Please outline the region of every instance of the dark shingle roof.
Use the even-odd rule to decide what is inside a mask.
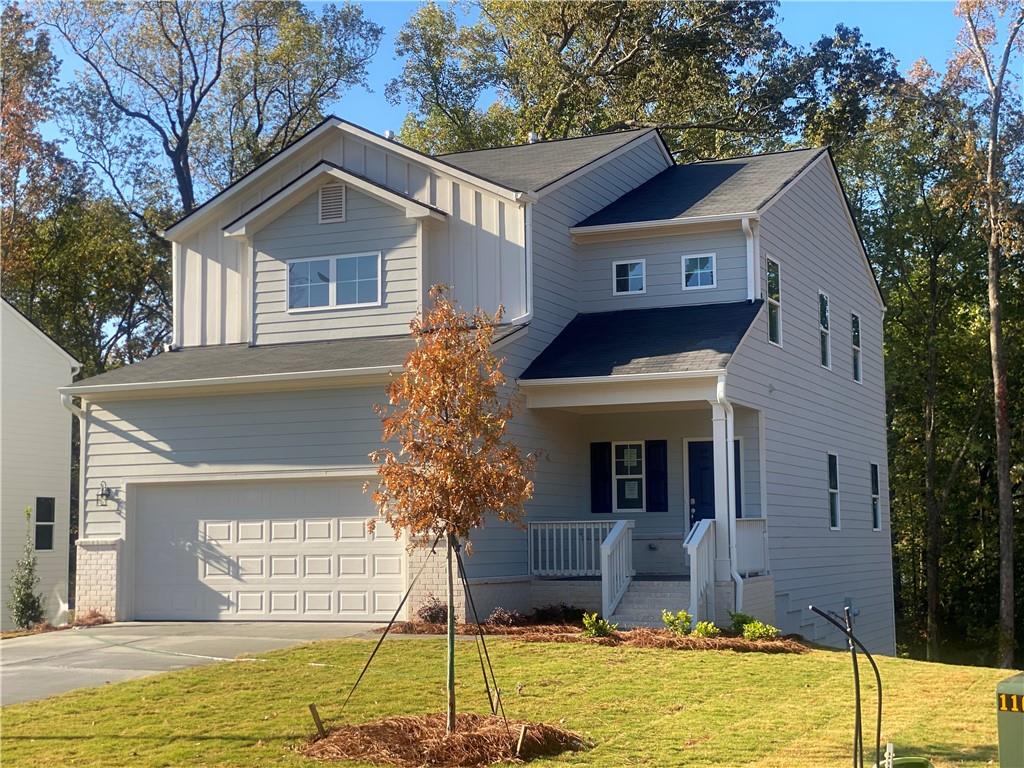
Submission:
[[[71,388],[86,387],[153,384],[168,382],[196,382],[201,380],[274,374],[301,373],[401,366],[414,345],[410,335],[345,339],[325,341],[287,343],[253,346],[244,343],[186,348],[171,352],[164,352],[144,361],[112,370],[75,383]],[[495,343],[521,329],[522,325],[496,328],[494,336]]]
[[[715,370],[724,368],[759,310],[762,301],[626,310],[577,315],[519,377],[524,380]]]
[[[536,142],[538,143],[438,155],[437,159],[492,182],[517,191],[537,191],[654,129],[635,129],[576,138]]]
[[[828,150],[817,148],[671,166],[575,226],[590,226],[662,220],[684,217],[755,212],[815,159]]]

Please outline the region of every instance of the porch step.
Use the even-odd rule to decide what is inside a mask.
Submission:
[[[685,580],[638,580],[634,578],[615,611],[609,620],[623,628],[644,627],[662,627],[661,613],[664,608],[673,612],[688,609],[690,584]]]

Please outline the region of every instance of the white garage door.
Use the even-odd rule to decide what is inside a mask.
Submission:
[[[141,487],[136,493],[129,537],[135,544],[133,615],[137,619],[349,621],[390,619],[404,592],[406,560],[402,543],[395,541],[390,529],[381,523],[372,535],[365,524],[374,512],[358,481],[304,481],[221,483],[184,483]]]

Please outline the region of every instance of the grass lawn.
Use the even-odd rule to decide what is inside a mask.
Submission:
[[[591,750],[539,763],[596,766],[822,767],[848,765],[852,725],[851,676],[848,655],[817,651],[802,656],[656,650],[524,642],[497,638],[488,642],[510,716],[553,723],[578,732],[594,744]],[[344,714],[339,705],[372,646],[368,641],[331,641],[266,654],[254,662],[223,663],[70,694],[2,709],[2,764],[6,766],[313,766],[292,751],[313,729],[306,704],[316,701],[325,720],[365,721],[385,715],[439,712],[443,706],[443,640],[413,638],[386,642]],[[897,753],[929,755],[938,766],[984,766],[997,759],[994,688],[1007,671],[885,659],[880,662],[887,693],[882,737],[897,744]],[[459,646],[460,702],[465,710],[487,712],[475,648],[467,641]],[[873,707],[867,707],[865,719],[873,723]],[[864,741],[873,745],[873,724]]]

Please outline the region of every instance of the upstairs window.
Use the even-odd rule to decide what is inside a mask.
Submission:
[[[818,309],[819,319],[820,347],[820,363],[822,367],[831,369],[830,329],[830,318],[829,297],[823,293],[818,293],[819,305]]]
[[[375,306],[382,304],[381,252],[345,255],[333,257],[293,260],[288,263],[288,311]]]
[[[834,454],[828,454],[827,458],[828,474],[828,493],[829,527],[833,530],[840,530],[840,501],[838,475],[838,457]]]
[[[716,286],[715,263],[715,253],[682,256],[683,289],[706,288],[712,288]]]
[[[771,343],[781,346],[782,342],[781,327],[781,298],[780,267],[779,263],[771,258],[767,258],[766,280],[767,284],[768,337]]]
[[[642,510],[644,506],[644,442],[639,442],[613,443],[613,470],[616,511],[635,510]]]
[[[623,261],[614,262],[612,266],[613,272],[613,295],[643,294],[646,290],[646,264],[644,258],[639,260]]]
[[[342,184],[328,184],[319,189],[319,224],[344,222],[346,217],[346,187]]]
[[[55,501],[54,497],[36,497],[35,514],[34,546],[37,551],[51,551],[54,547]]]
[[[871,501],[872,527],[875,531],[881,530],[880,507],[880,499],[879,468],[877,464],[870,464]]]
[[[860,383],[862,380],[861,349],[861,336],[860,319],[858,315],[854,313],[851,316],[851,333],[852,355],[852,373],[854,381]]]

